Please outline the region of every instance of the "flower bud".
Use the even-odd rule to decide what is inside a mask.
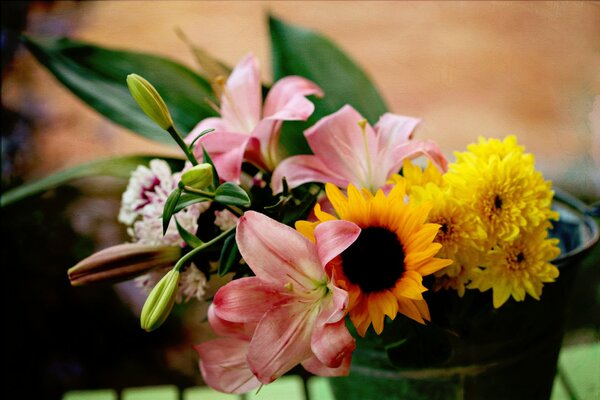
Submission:
[[[209,163],[204,163],[195,166],[184,172],[181,177],[181,180],[185,186],[188,186],[197,189],[204,189],[209,186],[212,182],[213,178],[213,168]]]
[[[173,268],[157,283],[150,293],[143,306],[140,318],[141,327],[148,332],[155,330],[162,325],[169,315],[175,302],[177,295],[180,276],[178,269]]]
[[[129,90],[133,97],[144,113],[163,129],[167,130],[173,126],[173,121],[169,111],[163,99],[154,87],[144,78],[136,74],[129,74],[127,77],[127,83]]]
[[[181,256],[181,248],[174,246],[154,246],[131,243],[127,243],[110,247],[100,251],[86,258],[68,270],[68,276],[72,286],[77,286],[97,282],[115,282],[127,280],[142,274],[154,268],[162,268],[174,265]]]

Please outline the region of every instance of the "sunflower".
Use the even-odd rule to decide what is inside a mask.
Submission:
[[[448,173],[443,176],[449,187],[451,195],[465,204],[469,204],[485,224],[490,248],[494,246],[497,240],[509,242],[518,238],[520,231],[528,227],[534,227],[550,219],[558,219],[558,214],[551,210],[552,196],[551,183],[543,180],[542,174],[535,170],[533,155],[524,153],[522,148],[516,144],[516,140],[510,137],[501,142],[494,139],[487,142],[481,139],[478,144],[469,146],[470,152],[457,153],[457,162],[450,165]]]
[[[490,252],[488,258],[489,262],[474,276],[469,288],[476,288],[482,291],[493,289],[493,304],[496,309],[506,302],[511,295],[516,301],[523,301],[527,294],[538,300],[541,295],[543,283],[552,282],[559,276],[559,269],[549,262],[561,253],[558,247],[558,239],[548,237],[548,231],[549,223],[544,223],[530,230],[524,230],[517,239],[511,242],[500,243]]]
[[[352,185],[348,185],[347,196],[332,184],[326,184],[326,193],[339,219],[353,222],[361,228],[360,234],[354,243],[327,266],[337,286],[348,291],[350,299],[348,308],[350,317],[358,333],[363,337],[371,323],[377,335],[382,332],[386,315],[393,320],[399,312],[421,323],[430,319],[428,307],[421,293],[427,290],[422,283],[422,278],[439,270],[450,264],[451,260],[435,258],[442,245],[433,242],[441,225],[426,222],[431,207],[431,203],[405,203],[405,185],[400,181],[386,196],[381,189],[374,195],[365,190],[360,191]],[[310,238],[314,238],[314,229],[318,223],[337,218],[316,207],[315,212],[318,222],[297,221],[296,228]]]

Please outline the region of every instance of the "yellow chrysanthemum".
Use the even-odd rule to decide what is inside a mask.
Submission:
[[[486,251],[485,245],[487,236],[485,229],[478,215],[471,210],[470,205],[459,202],[456,198],[449,195],[447,191],[429,182],[425,187],[414,187],[411,199],[417,203],[428,202],[432,204],[432,208],[429,214],[428,222],[439,224],[440,228],[434,242],[440,243],[442,247],[437,256],[450,259],[454,262],[447,267],[435,273],[436,279],[436,289],[443,288],[451,288],[457,290],[460,296],[464,295],[465,285],[469,283],[472,270],[479,266]]]
[[[349,292],[349,315],[359,334],[363,336],[371,323],[377,335],[382,332],[386,315],[394,320],[397,313],[401,313],[421,323],[430,319],[428,308],[422,294],[426,289],[422,284],[422,278],[447,266],[452,261],[434,257],[442,245],[433,242],[440,225],[425,222],[432,204],[405,203],[405,187],[402,182],[393,187],[387,196],[380,190],[374,195],[365,190],[360,191],[352,185],[347,188],[347,197],[334,185],[326,184],[326,193],[339,219],[351,221],[362,229],[356,241],[328,266],[337,285]],[[299,221],[295,227],[308,237],[313,239],[315,224],[336,218],[315,207],[315,214],[319,221],[315,223]]]
[[[517,239],[509,243],[505,242],[498,245],[489,253],[488,262],[473,278],[469,288],[476,288],[482,291],[493,289],[493,306],[498,309],[511,296],[517,301],[523,301],[527,294],[538,300],[542,291],[543,283],[552,282],[559,276],[558,268],[549,262],[560,254],[558,246],[558,239],[549,239],[547,229],[550,223],[544,223],[530,230],[522,231]]]
[[[443,177],[442,172],[433,164],[429,160],[427,166],[423,169],[417,165],[412,163],[410,159],[406,159],[403,164],[402,175],[396,174],[392,175],[387,183],[396,184],[401,181],[405,181],[406,189],[406,193],[410,195],[414,186],[424,186],[431,183],[441,187],[443,184]]]
[[[466,204],[470,204],[486,226],[490,248],[497,240],[510,241],[517,239],[520,231],[526,227],[536,226],[549,219],[558,219],[558,214],[550,209],[553,195],[550,182],[546,182],[534,166],[534,159],[532,155],[523,153],[522,148],[516,144],[516,140],[506,139],[503,143],[493,139],[488,142],[480,140],[480,144],[468,146],[473,151],[457,154],[457,162],[450,165],[448,173],[443,176],[451,191],[451,195]]]

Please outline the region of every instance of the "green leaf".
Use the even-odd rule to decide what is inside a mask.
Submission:
[[[371,123],[375,123],[382,114],[386,112],[387,108],[381,96],[374,85],[364,71],[341,50],[328,39],[312,31],[296,26],[288,24],[271,16],[269,20],[269,25],[271,40],[274,78],[278,79],[290,75],[299,75],[311,80],[320,86],[324,92],[324,98],[314,100],[315,112],[307,123],[285,123],[281,139],[285,147],[292,153],[302,150],[307,148],[302,132],[303,128],[307,127],[320,118],[339,110],[344,104],[350,104],[355,108]]]
[[[212,200],[212,198],[203,196],[197,194],[191,193],[182,193],[175,208],[174,213],[176,213],[191,205],[203,202]]]
[[[86,43],[65,38],[35,38],[28,36],[21,36],[22,41],[42,65],[49,69],[60,82],[82,100],[110,120],[148,138],[172,145],[172,138],[147,117],[139,107],[131,95],[126,84],[126,76],[131,73],[139,74],[151,82],[164,99],[178,128],[186,134],[202,119],[215,115],[215,111],[207,104],[206,99],[214,100],[210,84],[203,78],[181,64],[168,59],[149,54],[105,48]]]
[[[29,183],[23,185],[3,193],[0,199],[0,206],[4,207],[28,197],[39,194],[67,183],[72,180],[92,176],[102,175],[118,177],[128,179],[132,171],[140,165],[147,165],[151,159],[159,157],[157,156],[127,156],[125,157],[117,157],[97,160],[59,171],[42,179]],[[170,159],[166,159],[172,163],[181,163],[181,160]]]
[[[225,182],[217,188],[215,192],[215,196],[214,200],[222,204],[227,205],[237,206],[244,207],[250,207],[251,201],[249,195],[239,186],[231,182]]]
[[[231,270],[233,266],[237,264],[241,258],[237,245],[235,238],[235,231],[233,234],[225,239],[221,253],[219,262],[218,273],[220,276],[224,276],[226,274]]]
[[[167,230],[172,216],[175,212],[175,209],[180,197],[182,192],[182,188],[176,188],[168,197],[165,204],[163,211],[162,219],[163,231],[163,236]]]
[[[213,181],[212,185],[216,188],[218,187],[220,183],[220,179],[217,171],[215,166],[209,154],[204,147],[202,147],[203,153],[203,162],[211,165],[213,169]]]
[[[186,243],[187,244],[193,248],[195,248],[200,246],[205,243],[198,238],[198,237],[181,226],[176,217],[175,218],[176,225],[179,233],[179,234]]]

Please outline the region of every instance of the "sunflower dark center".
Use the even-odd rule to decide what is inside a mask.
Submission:
[[[369,227],[362,230],[356,241],[347,249],[341,255],[344,273],[349,280],[360,287],[363,292],[367,293],[380,291],[394,287],[404,271],[404,253],[402,245],[398,239],[396,234],[384,228],[378,227]]]
[[[516,257],[517,264],[518,263],[520,263],[524,261],[525,259],[525,254],[524,256],[523,252],[519,252]]]

